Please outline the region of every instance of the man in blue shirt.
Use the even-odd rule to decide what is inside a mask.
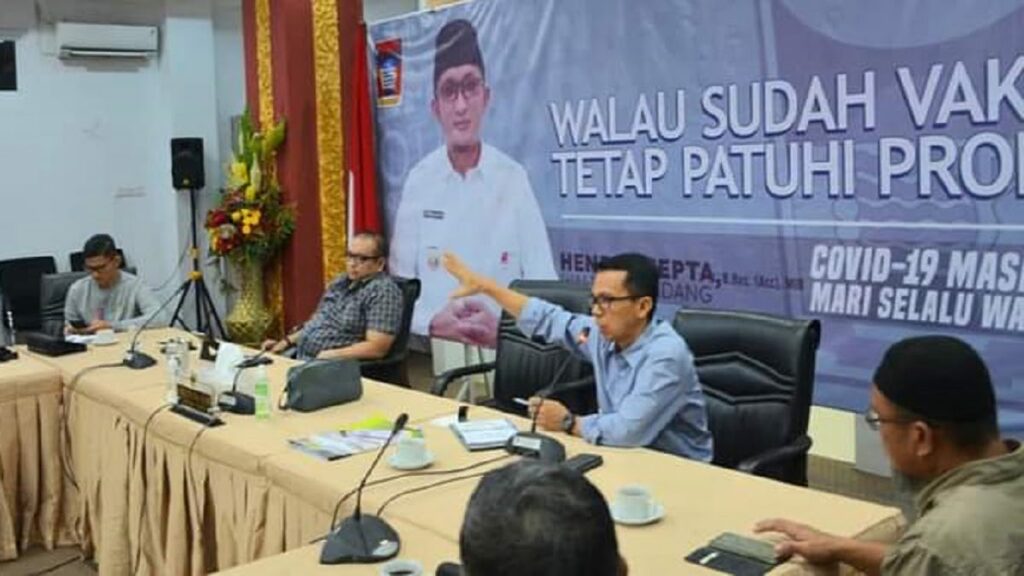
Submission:
[[[712,457],[712,439],[708,429],[705,402],[690,350],[671,326],[653,316],[657,301],[658,269],[650,259],[640,254],[623,254],[604,260],[598,265],[592,288],[592,316],[573,314],[553,304],[521,294],[471,270],[452,254],[444,254],[444,266],[461,284],[452,297],[486,294],[518,320],[518,326],[526,334],[559,343],[594,366],[599,412],[578,417],[557,401],[535,397],[530,399],[531,414],[539,409],[537,424],[547,430],[560,430],[583,438],[591,443],[615,446],[644,446],[708,463]]]

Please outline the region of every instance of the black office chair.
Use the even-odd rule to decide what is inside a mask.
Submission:
[[[380,359],[361,361],[361,373],[363,377],[409,387],[407,364],[408,344],[409,340],[414,307],[420,295],[421,289],[421,283],[419,279],[409,279],[395,276],[391,278],[397,283],[403,294],[403,306],[399,331],[386,356]]]
[[[55,259],[51,256],[29,257],[0,261],[0,289],[6,296],[14,321],[14,325],[17,331],[38,330],[41,324],[40,315],[40,293],[41,279],[44,274],[56,272]]]
[[[570,354],[558,344],[549,344],[527,337],[516,326],[515,320],[504,312],[500,321],[495,361],[448,370],[437,378],[430,392],[436,395],[444,395],[451,382],[470,375],[494,371],[493,399],[485,403],[504,412],[525,415],[525,408],[514,402],[514,398],[528,398],[549,385],[560,365]],[[572,312],[588,314],[590,310],[590,293],[589,286],[558,281],[516,280],[510,286],[517,291],[555,303]],[[597,409],[592,366],[587,362],[573,358],[558,382],[565,392],[554,395],[576,414],[594,413]]]
[[[65,321],[64,310],[67,293],[71,285],[79,279],[88,275],[84,272],[63,272],[65,273],[44,274],[41,279],[40,297],[41,319],[40,331],[55,336],[63,335]]]
[[[714,440],[714,464],[803,486],[807,486],[806,459],[812,440],[806,435],[813,390],[816,354],[820,338],[820,323],[816,320],[800,320],[748,312],[680,309],[673,320],[673,327],[686,341],[694,355],[697,370],[707,402],[710,429]]]
[[[85,271],[84,262],[84,251],[76,251],[69,254],[69,262],[71,271]],[[124,270],[127,266],[127,261],[124,253],[121,248],[117,248],[117,252],[121,258],[120,268]]]

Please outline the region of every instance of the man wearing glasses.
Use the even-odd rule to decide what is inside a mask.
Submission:
[[[67,333],[92,334],[100,330],[110,329],[124,331],[142,324],[159,309],[160,304],[151,289],[133,275],[121,270],[121,258],[113,238],[107,234],[96,234],[88,239],[83,247],[85,268],[89,275],[74,282],[69,288],[65,302],[64,314]]]
[[[466,20],[451,20],[438,32],[436,43],[431,110],[441,128],[445,143],[413,166],[406,180],[395,220],[390,265],[393,274],[420,278],[424,286],[413,316],[412,332],[479,345],[494,347],[500,311],[487,299],[471,299],[448,302],[447,295],[456,285],[440,266],[444,251],[457,251],[472,265],[505,285],[517,278],[556,279],[547,231],[524,167],[497,149],[481,141],[481,125],[491,97],[475,28]]]
[[[402,290],[384,271],[387,259],[386,244],[382,235],[375,233],[359,233],[354,236],[349,246],[347,271],[329,285],[310,320],[278,341],[266,340],[262,348],[278,354],[295,345],[298,359],[329,358],[373,359],[384,357],[390,348],[399,329],[403,302]]]
[[[760,523],[755,530],[781,532],[790,538],[776,547],[780,556],[799,555],[816,564],[846,563],[867,574],[990,575],[1024,574],[1024,451],[1018,441],[1000,439],[994,391],[986,365],[974,349],[962,341],[945,335],[909,338],[890,346],[874,376],[869,409],[864,418],[879,433],[897,481],[913,491],[914,508],[905,513],[910,524],[895,544],[887,545],[834,536],[791,521],[774,518]]]
[[[658,270],[653,261],[641,254],[621,254],[599,262],[592,286],[592,316],[573,314],[551,303],[519,293],[471,270],[454,255],[445,254],[443,264],[460,285],[453,296],[483,294],[493,299],[518,321],[519,328],[525,334],[559,344],[593,365],[599,411],[595,414],[576,416],[557,400],[530,398],[530,411],[540,427],[582,437],[590,443],[616,446],[644,446],[708,463],[712,457],[712,440],[708,427],[705,401],[695,368],[692,354],[684,341],[668,323],[654,317],[658,291]]]

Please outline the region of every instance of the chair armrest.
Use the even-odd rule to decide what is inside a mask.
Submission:
[[[368,368],[370,369],[393,365],[401,362],[404,358],[400,357],[381,357],[383,358],[371,359],[364,359],[359,361],[361,368]]]
[[[760,453],[744,460],[737,465],[737,469],[746,473],[757,475],[766,467],[788,461],[807,454],[812,444],[811,438],[806,435],[802,435],[789,444]]]
[[[557,397],[565,393],[571,392],[596,386],[595,376],[591,375],[580,379],[558,383],[538,391],[537,395],[548,397]]]
[[[488,362],[479,364],[455,368],[447,371],[438,376],[431,388],[431,394],[442,396],[445,394],[448,386],[452,381],[466,376],[488,372],[494,370],[496,366],[496,362]]]

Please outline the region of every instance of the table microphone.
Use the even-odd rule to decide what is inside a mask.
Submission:
[[[240,415],[255,415],[255,400],[253,396],[238,391],[239,378],[243,370],[257,366],[274,363],[272,359],[266,356],[267,351],[263,351],[249,358],[244,359],[235,366],[237,370],[234,377],[231,390],[220,394],[218,398],[218,403],[223,410]]]
[[[386,449],[405,426],[408,420],[408,414],[402,413],[398,417],[389,435],[362,479],[356,491],[356,506],[353,514],[342,521],[338,528],[329,534],[322,550],[320,560],[321,564],[371,563],[383,561],[395,556],[400,548],[400,540],[396,531],[380,517],[371,515],[363,515],[361,511],[361,495],[370,475],[377,465]]]
[[[189,286],[189,282],[185,282],[161,304],[159,308],[150,315],[136,331],[129,348],[126,352],[123,361],[123,365],[132,369],[144,369],[152,366],[156,364],[156,360],[151,356],[142,352],[137,350],[138,339],[142,332],[165,307],[180,293]]]
[[[573,359],[571,351],[556,370],[550,384],[536,393],[540,400],[534,411],[529,432],[520,432],[509,438],[505,447],[508,452],[512,454],[539,459],[544,462],[559,463],[565,461],[565,449],[561,442],[547,435],[536,432],[537,419],[544,400],[550,395],[556,392],[559,381]],[[589,338],[590,327],[585,325],[576,338],[576,345],[585,346]]]

